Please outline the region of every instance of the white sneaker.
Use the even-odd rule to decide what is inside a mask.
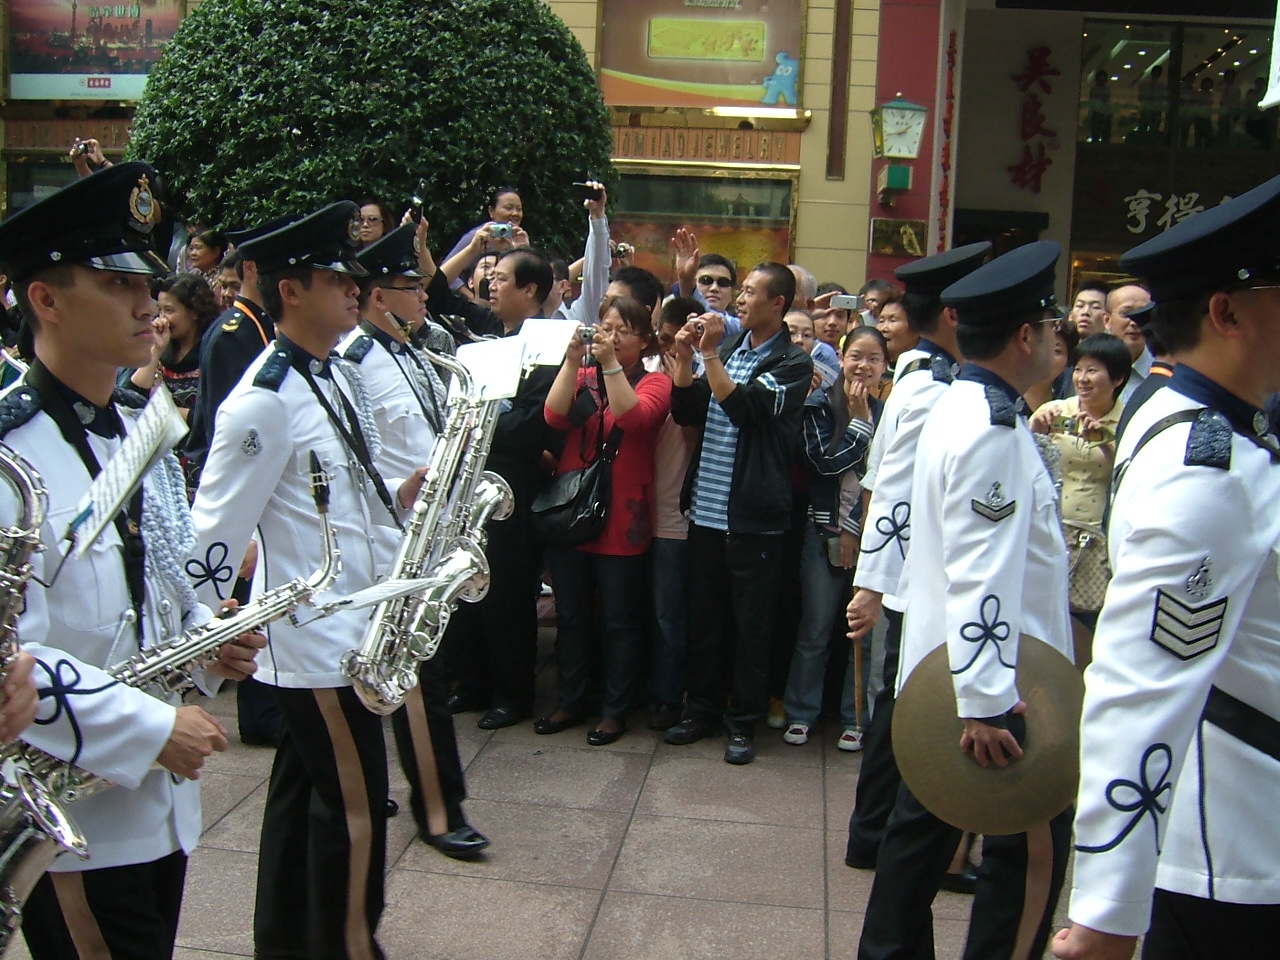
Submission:
[[[864,748],[863,739],[863,733],[860,729],[852,728],[847,728],[842,733],[837,743],[838,749],[848,752],[855,752],[860,751]]]
[[[788,727],[783,735],[784,742],[794,745],[802,745],[808,742],[810,733],[810,729],[809,725],[802,723],[792,723]]]

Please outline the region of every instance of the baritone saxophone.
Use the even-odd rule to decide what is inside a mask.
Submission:
[[[460,392],[449,410],[445,428],[435,440],[423,483],[387,578],[389,582],[399,580],[425,580],[422,590],[377,604],[359,648],[349,651],[341,665],[365,707],[383,716],[394,712],[418,683],[418,665],[435,655],[450,618],[460,601],[475,602],[486,596],[491,575],[485,553],[487,521],[506,519],[514,509],[514,495],[505,478],[484,468],[501,410],[501,399],[487,398],[466,366],[454,358],[424,350],[430,360],[454,374]]]

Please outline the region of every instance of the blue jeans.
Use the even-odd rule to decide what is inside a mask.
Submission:
[[[598,595],[601,620],[600,647],[604,688],[602,716],[624,720],[632,706],[638,684],[643,645],[642,616],[644,605],[644,555],[616,556],[590,553],[573,548],[553,548],[549,554],[557,607],[556,659],[558,688],[557,707],[571,714],[584,713],[596,650],[592,627]]]
[[[808,523],[801,552],[800,570],[802,598],[802,612],[784,700],[788,721],[813,725],[821,712],[824,681],[832,630],[840,613],[846,590],[852,576],[851,571],[833,569],[827,559],[827,542],[833,535],[825,533]],[[841,698],[841,716],[845,727],[856,727],[855,693],[851,661],[845,674]]]
[[[684,696],[685,653],[688,623],[688,550],[686,540],[654,538],[651,548],[654,625],[649,697],[654,706],[664,703],[682,703]]]

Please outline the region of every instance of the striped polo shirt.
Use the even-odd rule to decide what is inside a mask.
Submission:
[[[701,452],[692,492],[691,521],[699,526],[724,531],[729,531],[728,505],[735,461],[738,429],[730,420],[713,394],[709,400]],[[779,337],[790,335],[786,327],[755,350],[751,348],[749,333],[725,362],[726,373],[737,384],[748,383],[762,360],[769,355]],[[775,393],[775,415],[781,412],[786,391],[780,388],[772,373],[766,373],[758,381]]]

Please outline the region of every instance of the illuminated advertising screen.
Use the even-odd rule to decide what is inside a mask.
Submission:
[[[10,99],[78,99],[135,100],[141,97],[149,70],[176,31],[180,20],[180,0],[143,0],[127,3],[98,3],[75,0],[10,0],[9,31]]]

